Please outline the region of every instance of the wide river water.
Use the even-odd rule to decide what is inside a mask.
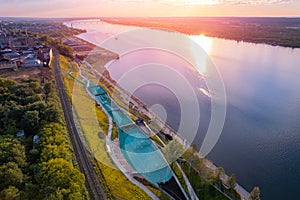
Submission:
[[[299,199],[300,171],[300,50],[259,44],[246,43],[200,36],[189,36],[201,44],[220,73],[224,83],[227,97],[227,110],[225,123],[221,136],[216,145],[207,157],[217,165],[223,167],[228,174],[234,173],[239,183],[250,191],[257,185],[261,188],[262,199],[279,200]],[[153,57],[156,62],[172,60],[170,66],[174,65],[190,82],[193,87],[198,90],[197,96],[200,100],[201,118],[200,129],[194,141],[200,147],[203,139],[202,132],[206,130],[210,114],[210,103],[205,85],[199,77],[188,70],[183,70],[186,64],[167,54],[150,50],[134,52],[131,56],[126,56],[115,62],[109,70],[113,78],[117,79],[129,70],[132,62],[133,66],[139,64],[131,61],[138,58],[149,63]],[[167,115],[167,123],[175,129],[179,127],[180,117],[180,109],[178,101],[172,92],[166,88],[153,84],[141,88],[135,92],[136,96],[149,105],[160,104],[165,108]],[[82,34],[78,37],[100,46],[104,40],[110,36],[137,28],[104,23],[90,24],[83,24],[73,23],[73,27],[86,29],[87,33]],[[132,43],[147,43],[148,37],[143,40],[132,38]],[[113,36],[117,43],[119,36]]]

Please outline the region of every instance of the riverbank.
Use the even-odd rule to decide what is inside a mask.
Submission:
[[[241,184],[250,192],[255,185],[260,186],[262,198],[269,199],[280,199],[287,198],[292,199],[297,197],[297,184],[299,180],[294,177],[299,161],[298,151],[300,138],[295,131],[299,126],[298,102],[300,85],[298,75],[300,71],[298,66],[300,55],[300,49],[294,49],[242,42],[213,38],[209,38],[207,43],[211,44],[210,53],[212,60],[218,68],[225,84],[228,96],[227,115],[223,131],[218,143],[208,157],[218,166],[222,166],[228,174],[234,173]],[[88,31],[88,33],[80,35],[89,41],[98,44],[94,37],[107,27],[106,23],[95,25],[85,25],[80,28],[99,30],[95,33]],[[155,95],[140,93],[139,98],[150,105],[156,101]],[[158,102],[174,110],[178,106],[173,106],[169,98],[164,98]],[[110,70],[112,76],[118,78],[118,68]],[[123,29],[122,25],[110,25],[116,29]],[[199,137],[195,141],[199,147],[202,143]],[[177,122],[171,118],[172,126]],[[287,171],[285,166],[290,166],[291,170]],[[284,184],[278,184],[279,179]],[[282,193],[283,189],[289,193]],[[290,106],[285,106],[288,101]],[[289,95],[281,95],[285,92]]]
[[[247,42],[261,44],[266,44],[274,46],[278,46],[294,48],[300,48],[300,18],[254,18],[224,17],[167,17],[163,18],[104,18],[100,20],[114,24],[152,28],[161,29],[165,29],[191,35],[200,35],[202,34],[209,37],[214,37],[224,39]]]
[[[92,65],[91,68],[97,64],[97,70],[102,69],[101,71],[106,73],[97,73],[101,77],[102,83],[105,83],[109,93],[114,91],[116,89],[122,98],[118,98],[118,101],[125,101],[130,102],[137,112],[134,112],[131,114],[137,118],[142,118],[153,119],[151,124],[149,124],[149,127],[154,128],[154,132],[158,133],[155,129],[155,126],[164,127],[162,130],[164,134],[170,136],[181,143],[186,148],[186,144],[183,139],[177,136],[175,131],[170,127],[165,125],[162,121],[157,118],[157,116],[149,110],[148,106],[135,97],[133,98],[125,91],[110,77],[109,72],[105,69],[105,65],[102,61],[100,64],[93,58],[96,58],[102,60],[107,60],[107,54],[112,53],[108,51],[106,52],[102,49],[102,54],[97,54],[83,58],[86,60],[89,60],[90,64]],[[218,168],[210,161],[206,159],[203,159],[206,164],[206,167],[211,169],[212,174],[216,174]],[[241,190],[237,190],[240,194],[242,199],[248,199],[249,194],[244,188],[242,193]],[[227,178],[221,181],[225,182],[222,184],[226,184]],[[242,188],[241,186],[237,185],[237,188]],[[92,45],[94,49],[95,45],[89,44]],[[157,122],[154,125],[153,122]]]

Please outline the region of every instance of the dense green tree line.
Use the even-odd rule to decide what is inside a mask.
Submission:
[[[51,82],[45,84],[41,86],[39,81],[30,79],[22,81],[18,83],[10,80],[0,79],[0,181],[0,199],[85,199],[87,196],[84,184],[84,177],[77,168],[74,168],[72,162],[72,151],[67,132],[64,125],[62,114],[56,90]],[[25,135],[22,137],[15,137],[20,130],[24,130]],[[33,135],[38,135],[38,141],[33,142]]]
[[[102,20],[107,22],[116,24],[155,28],[171,30],[190,35],[198,35],[203,34],[206,36],[215,37],[233,40],[257,43],[262,43],[281,46],[285,47],[300,48],[300,29],[298,28],[299,18],[239,18],[205,17],[183,17],[175,18],[171,17],[169,18],[122,18],[118,20],[107,18]]]
[[[61,38],[63,38],[64,37],[59,38],[49,37],[48,35],[44,34],[39,34],[38,36],[40,41],[44,42],[48,46],[54,46],[59,52],[61,54],[67,57],[72,58],[73,56],[73,49],[67,45],[66,45],[63,43]]]
[[[0,79],[0,134],[3,135],[3,134],[10,135],[15,133],[19,130],[24,130],[27,135],[32,135],[37,133],[37,132],[43,124],[51,122],[61,122],[61,114],[58,107],[58,102],[56,98],[51,97],[51,92],[47,94],[43,93],[39,83],[35,80],[23,80],[20,84],[9,80]]]
[[[60,53],[61,54],[67,57],[72,58],[73,58],[73,49],[67,45],[64,44],[61,40],[62,39],[51,38],[50,37],[47,41],[48,44],[46,45],[50,46],[54,46]]]

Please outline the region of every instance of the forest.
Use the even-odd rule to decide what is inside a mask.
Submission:
[[[178,32],[190,35],[198,35],[202,34],[206,36],[255,43],[261,43],[275,46],[279,46],[295,48],[300,48],[300,18],[267,18],[251,17],[247,18],[239,17],[159,17],[154,18],[103,18],[103,21],[111,23],[126,25],[164,29]]]
[[[85,179],[83,174],[74,166],[76,162],[72,152],[72,147],[69,140],[68,133],[65,127],[62,110],[57,93],[54,82],[40,83],[40,80],[30,79],[24,79],[18,82],[6,79],[0,79],[0,181],[0,199],[6,200],[23,199],[87,199],[87,193],[84,184]]]

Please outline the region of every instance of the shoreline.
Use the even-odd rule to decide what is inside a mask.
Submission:
[[[239,185],[237,181],[235,188],[233,189],[240,195],[241,199],[242,200],[248,200],[249,196],[250,195],[248,191],[240,185]],[[217,173],[218,168],[212,161],[205,157],[198,158],[201,158],[199,159],[204,161],[206,167],[212,170]],[[176,135],[176,131],[173,130],[173,129],[166,124],[165,123],[165,128],[162,128],[162,130],[171,129],[171,131],[174,131],[173,136],[172,134],[173,139],[175,136],[176,140],[177,141],[178,141],[183,145],[185,146],[186,150],[190,147],[189,145],[188,147],[186,143],[182,143],[182,140],[185,141]],[[226,185],[227,180],[229,176],[226,174],[224,174],[224,178],[221,179],[223,185]],[[212,186],[220,192],[222,193],[223,192],[213,185]],[[156,114],[151,114],[155,117],[154,118],[160,119],[158,117],[154,116]],[[153,131],[149,126],[145,126],[152,131]],[[140,104],[144,105],[143,101],[142,103],[141,101]],[[231,198],[227,196],[223,193],[226,197]],[[97,71],[94,67],[93,69],[96,71]],[[119,87],[121,88],[120,86],[116,86],[119,88]],[[158,138],[160,137],[158,136],[157,136]],[[90,65],[89,62],[88,64]],[[103,76],[102,74],[101,76]],[[115,86],[114,84],[113,86]],[[170,128],[167,128],[168,127]],[[177,164],[178,166],[178,163]]]
[[[151,119],[156,119],[156,123],[161,127],[163,127],[161,129],[165,135],[168,135],[180,142],[186,149],[189,145],[187,144],[185,140],[176,135],[176,131],[172,129],[169,125],[165,124],[153,113],[149,110],[148,105],[145,104],[137,98],[135,97],[129,97],[128,92],[127,92],[112,79],[108,71],[108,73],[104,75],[102,73],[101,77],[106,79],[109,83],[112,86],[120,92],[125,99],[128,98],[128,102],[134,103],[132,104],[137,107],[140,112],[147,116]],[[249,196],[249,192],[247,190],[237,183],[235,189],[241,197],[242,200],[247,200]],[[207,167],[214,171],[216,171],[218,167],[212,161],[205,157],[204,158],[200,159],[203,159]],[[79,40],[86,42],[91,46],[96,49],[98,46],[91,43],[81,38],[76,36]],[[112,59],[105,63],[103,67],[105,68],[109,63],[114,62],[115,59]],[[221,180],[225,183],[229,175],[225,175],[226,178],[223,180]],[[112,51],[108,50],[107,50],[100,46],[100,48],[106,50],[108,53]],[[97,69],[93,68],[99,73],[100,73]],[[106,54],[101,56],[106,57]],[[117,53],[111,52],[115,54]],[[91,65],[93,64],[88,63]]]
[[[174,17],[159,18],[153,17],[155,18],[120,18],[113,17],[109,18],[100,18],[101,21],[112,24],[150,28],[168,31],[175,31],[183,34],[192,35],[204,35],[209,37],[234,41],[239,42],[245,42],[255,44],[264,44],[270,46],[276,46],[294,49],[300,49],[300,27],[294,30],[288,27],[288,25],[278,25],[274,23],[273,18],[247,18],[249,17],[241,18],[239,17],[235,18],[221,17],[201,18],[175,17],[178,21],[173,21]],[[296,26],[299,21],[300,23],[300,18],[290,18],[290,20],[295,20]],[[255,21],[255,19],[263,19],[266,21]],[[282,20],[289,20],[289,18],[278,18]],[[290,40],[290,38],[294,38],[292,42]],[[196,26],[193,24],[199,24]]]

